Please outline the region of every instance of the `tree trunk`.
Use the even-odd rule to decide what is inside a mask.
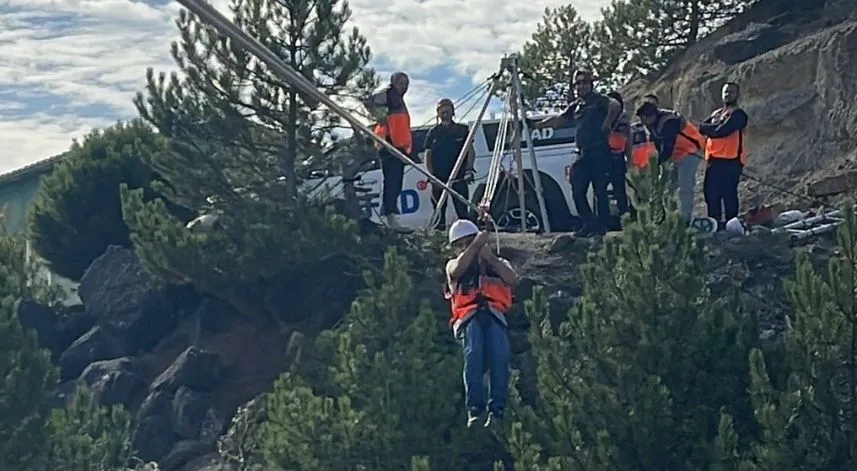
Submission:
[[[700,0],[690,0],[690,14],[687,35],[687,47],[694,45],[698,41],[702,20]]]
[[[286,145],[283,154],[282,162],[283,172],[286,182],[287,196],[291,199],[297,198],[297,184],[295,168],[295,164],[297,157],[297,131],[298,111],[297,94],[292,88],[289,92],[289,106],[286,131]]]

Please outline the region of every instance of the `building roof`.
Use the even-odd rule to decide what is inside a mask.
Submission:
[[[30,175],[48,172],[53,169],[54,165],[62,159],[66,154],[60,154],[55,156],[47,158],[4,174],[0,175],[0,184],[6,184],[26,177]]]

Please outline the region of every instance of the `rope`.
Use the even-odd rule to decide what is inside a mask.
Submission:
[[[509,113],[505,112],[510,105],[511,94],[507,94],[504,106],[504,113],[498,128],[498,133],[487,178],[485,191],[482,199],[479,205],[484,211],[490,212],[490,208],[494,197],[496,193],[496,188],[500,178],[501,160],[505,151],[505,146],[507,142],[509,123]]]
[[[486,91],[487,97],[474,123],[470,128],[467,136],[456,160],[447,182],[447,185],[452,185],[460,171],[468,155],[476,133],[482,123],[483,118],[498,86],[498,81],[494,80]],[[443,214],[447,200],[447,193],[443,192],[437,202],[432,216],[427,227],[436,227],[440,220]]]
[[[451,195],[464,204],[475,210],[478,214],[482,214],[481,209],[425,170],[421,168],[411,159],[384,139],[378,136],[374,132],[325,94],[321,92],[305,78],[258,41],[236,26],[213,7],[202,0],[175,0],[207,24],[232,40],[238,45],[254,55],[268,66],[277,75],[303,93],[324,104],[332,111],[340,116],[356,130],[361,131],[407,165],[417,169],[421,173],[430,181],[449,191]]]

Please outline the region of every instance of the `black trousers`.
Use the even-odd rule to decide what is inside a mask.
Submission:
[[[703,188],[704,196],[707,207],[707,214],[719,222],[725,222],[739,215],[738,184],[744,168],[739,159],[710,159],[706,167]]]
[[[627,194],[626,181],[627,165],[624,154],[613,154],[610,163],[610,182],[620,215],[628,212],[630,206]]]
[[[398,205],[399,197],[403,187],[403,180],[405,167],[405,163],[391,154],[388,150],[381,148],[378,154],[381,165],[383,180],[381,204],[381,215],[384,216],[394,214],[399,214]]]
[[[572,187],[572,197],[585,229],[605,229],[609,221],[609,199],[607,188],[609,181],[609,166],[612,155],[608,152],[598,152],[582,153],[580,158],[572,167],[569,180]],[[596,209],[595,215],[589,204],[587,196],[590,184],[593,188],[595,197]]]
[[[452,200],[456,214],[459,219],[469,219],[469,210],[468,206],[449,195],[446,201],[440,211],[440,216],[438,229],[445,229],[446,225],[446,210],[448,201]],[[450,185],[452,189],[469,200],[469,187],[467,182],[459,178]],[[444,191],[441,187],[432,184],[432,203],[434,208],[437,209],[437,205]],[[434,175],[440,180],[446,182],[450,176],[447,175]]]

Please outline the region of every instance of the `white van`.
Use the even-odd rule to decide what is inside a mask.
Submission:
[[[543,189],[547,215],[552,232],[569,231],[578,228],[580,223],[568,183],[572,164],[577,152],[574,126],[556,128],[530,129]],[[419,229],[428,227],[434,212],[430,185],[425,176],[413,168],[407,166],[399,202],[399,223],[406,228]],[[508,145],[503,157],[501,178],[492,202],[492,216],[502,230],[520,230],[521,212],[517,195],[517,170],[511,150]],[[484,120],[474,136],[476,177],[470,188],[470,200],[477,204],[482,198],[493,151],[496,144],[500,120]],[[380,225],[380,197],[383,180],[381,171],[376,161],[373,169],[363,173],[354,186],[365,195],[364,216]],[[525,213],[529,231],[543,231],[544,225],[533,185],[531,160],[525,137],[522,144],[525,179]],[[414,149],[410,156],[424,168],[423,160],[425,137],[431,126],[413,128]],[[333,198],[341,198],[340,177],[329,177],[324,181],[315,178],[305,183],[318,191],[331,190]],[[634,141],[646,140],[645,130],[640,125],[633,127]],[[447,205],[447,221],[451,223],[456,217],[451,200]],[[508,178],[513,180],[511,185],[507,184]],[[593,197],[590,190],[590,205]]]

